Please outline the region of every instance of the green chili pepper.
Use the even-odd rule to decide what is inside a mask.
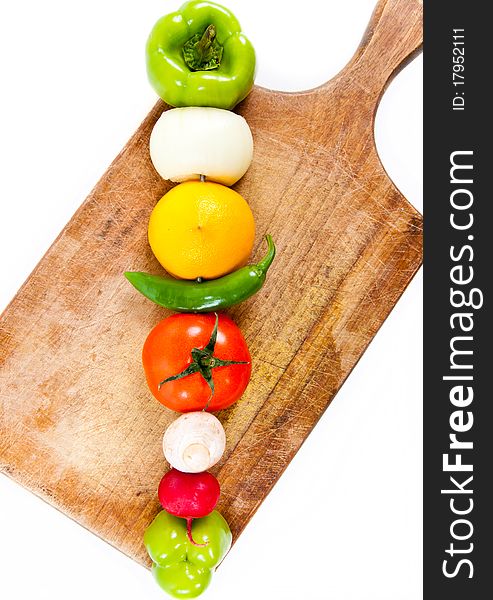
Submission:
[[[193,536],[195,541],[207,545],[201,546],[192,545],[187,536],[187,527],[186,520],[171,515],[163,510],[156,517],[146,530],[144,534],[144,544],[150,557],[153,562],[152,571],[155,578],[160,587],[174,598],[193,598],[198,596],[209,586],[214,570],[224,557],[230,548],[232,541],[232,534],[226,521],[217,510],[205,517],[193,520]]]
[[[260,290],[265,281],[266,274],[275,256],[275,246],[271,236],[265,235],[269,250],[264,258],[257,264],[245,266],[234,272],[217,279],[199,282],[182,280],[139,272],[125,272],[125,276],[136,289],[149,299],[161,306],[180,312],[208,312],[225,309],[245,300]]]
[[[229,10],[213,2],[198,0],[193,0],[186,3],[177,11],[161,18],[155,25],[148,39],[146,48],[147,70],[150,83],[161,98],[171,106],[204,106],[231,109],[248,95],[254,80],[256,59],[253,47],[241,31],[240,24]]]

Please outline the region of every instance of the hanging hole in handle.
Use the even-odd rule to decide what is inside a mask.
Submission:
[[[380,160],[388,175],[407,200],[419,211],[423,212],[423,101],[423,61],[421,55],[403,69],[390,84],[382,96],[376,115],[374,130],[375,143]]]

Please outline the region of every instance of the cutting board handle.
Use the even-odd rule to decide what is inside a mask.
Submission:
[[[377,102],[392,79],[421,49],[423,38],[423,0],[379,0],[373,13],[359,48],[352,59],[343,72],[345,77],[368,96]]]

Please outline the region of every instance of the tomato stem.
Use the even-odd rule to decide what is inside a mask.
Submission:
[[[200,373],[209,386],[211,393],[209,398],[203,410],[207,410],[215,392],[214,383],[212,375],[212,369],[224,366],[228,366],[238,364],[250,364],[246,361],[223,360],[213,355],[217,339],[218,323],[218,314],[214,312],[215,316],[215,324],[209,340],[207,344],[203,349],[197,348],[193,348],[191,352],[192,362],[181,372],[162,380],[158,385],[158,390],[160,390],[162,385],[168,382],[184,378],[195,373]]]
[[[213,392],[212,391],[206,403],[206,404],[202,410],[203,411],[207,411],[209,407],[210,403],[212,400],[213,396]]]

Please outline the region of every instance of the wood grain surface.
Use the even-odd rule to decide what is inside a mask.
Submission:
[[[262,236],[269,231],[279,250],[264,288],[254,297],[229,311],[244,333],[253,357],[253,376],[245,395],[235,406],[218,414],[227,432],[227,451],[214,470],[223,488],[219,507],[237,538],[329,404],[419,267],[422,247],[422,219],[390,181],[379,160],[374,143],[374,116],[381,94],[392,77],[421,47],[422,4],[417,0],[381,0],[358,50],[344,70],[326,85],[301,93],[280,93],[257,87],[237,109],[249,122],[256,146],[253,165],[235,188],[249,201],[256,220],[255,261],[264,253]],[[146,386],[140,358],[142,345],[150,329],[169,313],[140,296],[123,277],[124,270],[162,271],[147,245],[146,234],[148,219],[155,202],[171,187],[156,174],[149,159],[148,142],[153,125],[166,106],[158,103],[67,225],[1,317],[0,469],[132,558],[148,565],[142,542],[143,531],[158,510],[156,487],[167,467],[160,447],[164,429],[177,416],[154,400]]]

